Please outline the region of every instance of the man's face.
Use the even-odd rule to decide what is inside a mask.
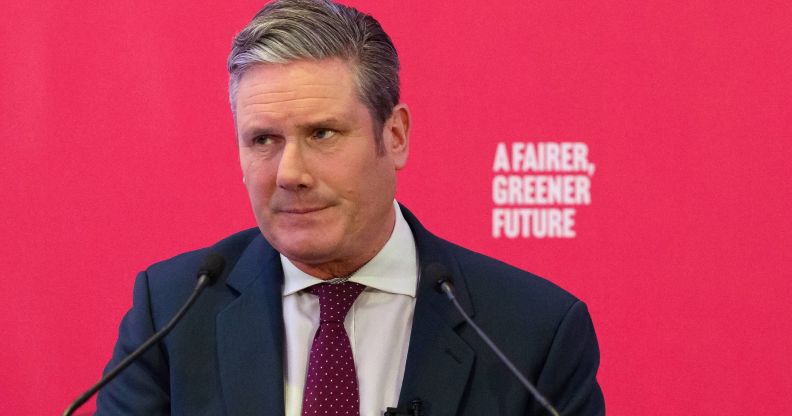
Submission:
[[[278,250],[304,271],[321,278],[327,278],[352,272],[373,257],[389,238],[394,222],[392,203],[395,193],[396,171],[404,166],[407,157],[409,117],[406,107],[399,105],[383,126],[384,154],[378,155],[375,140],[374,122],[367,108],[358,98],[351,67],[339,58],[317,61],[298,61],[286,64],[259,64],[249,69],[240,80],[236,103],[236,117],[241,167],[258,225],[266,239]]]

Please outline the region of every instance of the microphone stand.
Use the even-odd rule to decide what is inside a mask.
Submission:
[[[62,416],[70,416],[103,387],[117,376],[144,353],[157,343],[172,330],[194,303],[205,287],[213,284],[215,279],[222,271],[226,262],[219,254],[210,254],[205,260],[199,271],[198,282],[190,297],[169,322],[155,334],[124,359],[114,368],[106,374],[95,384],[70,404],[63,413]]]

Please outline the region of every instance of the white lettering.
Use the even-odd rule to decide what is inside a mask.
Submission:
[[[497,142],[493,163],[492,198],[495,207],[492,212],[492,234],[494,238],[573,238],[577,235],[574,229],[576,211],[573,205],[591,205],[591,180],[596,166],[588,160],[589,148],[585,142]],[[512,172],[521,174],[508,174]]]
[[[495,157],[493,164],[493,172],[508,172],[510,167],[505,143],[501,142],[497,145]]]
[[[590,187],[590,178],[584,175],[496,175],[492,182],[492,200],[497,205],[587,205],[591,204]]]
[[[556,208],[510,208],[494,208],[492,222],[492,234],[495,239],[504,236],[509,239],[514,239],[518,237],[527,238],[531,237],[538,238],[575,238],[574,223],[575,208],[560,209]]]
[[[493,178],[492,189],[492,197],[494,204],[499,205],[503,205],[507,203],[507,194],[506,187],[507,181],[506,176],[502,175],[497,175]]]
[[[530,147],[531,143],[516,142],[512,144],[512,169],[515,171],[519,171],[520,169],[521,162],[523,162],[525,155],[523,151],[527,144]]]

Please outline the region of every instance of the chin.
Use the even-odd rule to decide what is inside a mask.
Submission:
[[[291,236],[286,239],[282,239],[268,240],[276,250],[292,260],[307,264],[319,264],[327,262],[332,259],[333,254],[337,252],[332,245],[320,240],[327,236],[315,235],[309,235],[307,236]]]

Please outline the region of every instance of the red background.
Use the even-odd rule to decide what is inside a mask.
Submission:
[[[352,3],[375,15],[394,39],[403,61],[403,97],[414,115],[411,160],[400,178],[399,197],[438,235],[550,278],[588,302],[602,349],[601,381],[610,415],[671,415],[792,414],[791,234],[792,80],[792,9],[787,2],[670,2],[462,1],[359,1]],[[4,282],[0,295],[0,413],[19,415],[55,414],[97,379],[111,351],[120,318],[130,305],[134,274],[155,261],[208,244],[254,223],[241,180],[226,89],[225,61],[232,37],[262,5],[258,0],[204,5],[181,1],[3,2],[0,14],[0,196],[0,265]],[[597,168],[592,180],[592,205],[577,208],[575,239],[494,240],[491,236],[491,168],[497,141],[584,141]]]

